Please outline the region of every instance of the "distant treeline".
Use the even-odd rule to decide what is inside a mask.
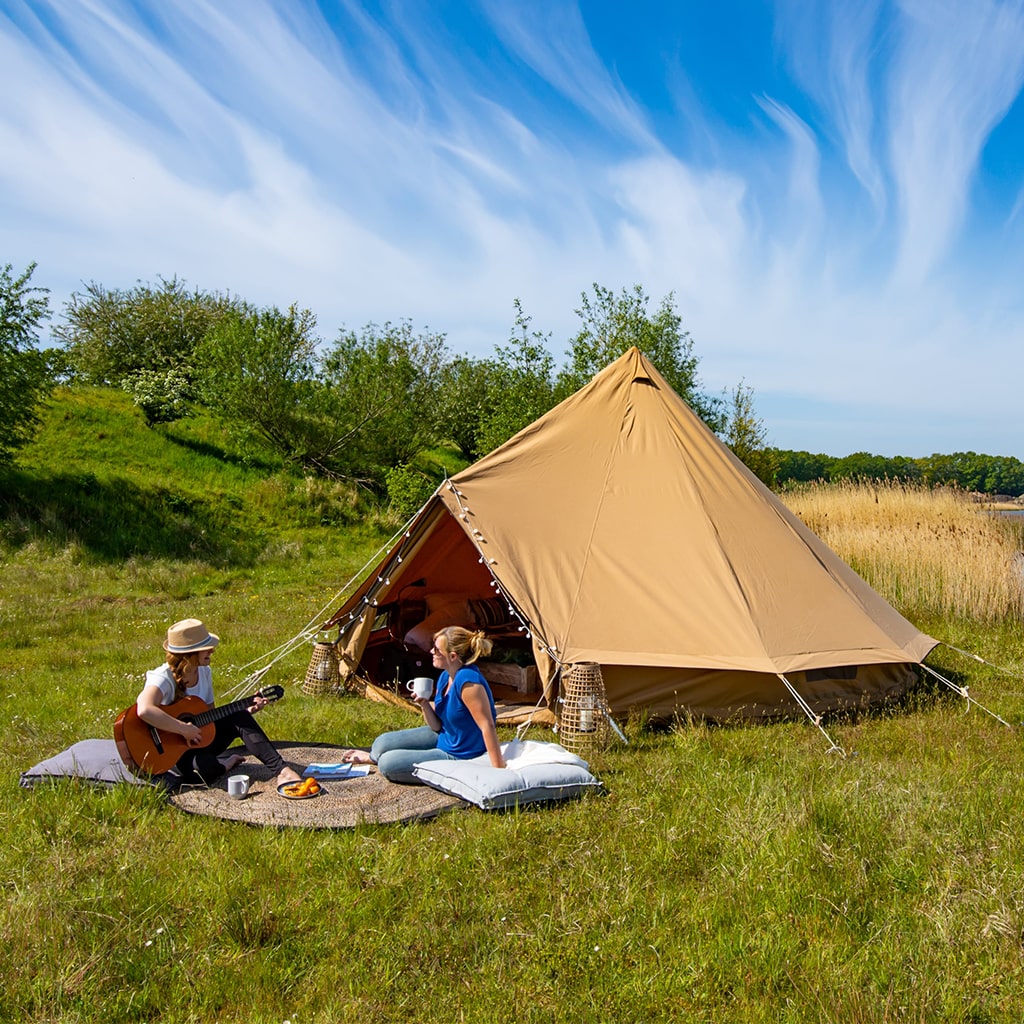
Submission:
[[[11,462],[39,426],[39,412],[54,386],[119,388],[131,395],[149,427],[162,429],[201,410],[218,421],[223,440],[244,460],[283,464],[300,473],[347,483],[410,514],[432,493],[448,469],[439,448],[470,462],[493,450],[582,387],[612,361],[636,345],[691,408],[760,478],[771,481],[763,424],[754,411],[752,389],[741,383],[721,396],[706,393],[698,375],[699,360],[670,293],[653,311],[642,285],[615,292],[596,283],[580,296],[579,326],[561,363],[549,349],[550,335],[535,330],[517,298],[508,343],[495,345],[492,356],[476,358],[450,352],[443,333],[415,329],[409,321],[366,324],[361,330],[340,329],[333,340],[318,336],[316,316],[309,309],[254,306],[240,297],[191,289],[176,278],[117,290],[92,282],[71,296],[51,333],[52,347],[43,352],[38,345],[41,324],[51,316],[45,291],[30,284],[34,263],[17,277],[9,263],[0,273],[0,463]]]
[[[150,428],[172,423],[200,409],[216,418],[233,448],[245,459],[278,461],[319,478],[347,481],[403,510],[413,512],[449,470],[434,453],[450,446],[467,462],[481,457],[550,410],[635,345],[711,430],[766,484],[854,479],[889,479],[1013,496],[1024,494],[1024,465],[1016,459],[963,453],[916,459],[856,453],[841,458],[775,449],[755,408],[753,389],[742,382],[718,396],[705,391],[698,373],[699,360],[670,293],[653,311],[642,285],[615,292],[596,283],[580,296],[578,327],[560,364],[549,349],[550,335],[534,330],[518,299],[513,302],[514,320],[507,344],[497,344],[491,357],[473,358],[451,352],[442,333],[415,330],[409,322],[368,324],[358,331],[341,328],[332,342],[319,336],[312,310],[256,306],[236,296],[192,290],[176,278],[114,290],[93,282],[71,296],[50,336],[55,345],[44,351],[39,344],[42,324],[51,317],[47,289],[31,285],[34,263],[17,275],[9,263],[0,268],[0,465],[11,462],[39,426],[39,412],[56,385],[120,388],[130,394]]]
[[[905,480],[933,487],[954,486],[966,491],[1013,496],[1024,495],[1024,463],[1013,457],[984,455],[971,452],[932,455],[924,458],[895,457],[889,458],[864,452],[837,457],[800,451],[776,450],[776,483],[781,486],[794,482],[831,481],[846,479]]]

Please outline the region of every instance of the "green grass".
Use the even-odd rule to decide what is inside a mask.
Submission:
[[[23,453],[16,467],[0,470],[0,541],[13,550],[78,551],[91,560],[118,564],[135,556],[184,560],[222,567],[251,566],[276,545],[294,542],[308,532],[342,527],[366,537],[397,525],[367,507],[353,488],[290,473],[284,467],[249,463],[220,432],[216,422],[202,415],[150,430],[124,392],[100,389],[63,389],[46,413],[39,439]]]
[[[0,615],[0,799],[3,979],[0,1020],[39,1022],[552,1022],[1019,1022],[1024,1016],[1024,843],[1020,736],[942,689],[924,688],[897,711],[825,723],[849,757],[830,755],[820,732],[801,722],[751,727],[625,723],[630,742],[593,758],[607,794],[545,809],[492,815],[469,809],[421,823],[326,832],[261,829],[183,814],[149,791],[58,785],[19,790],[19,772],[81,738],[108,735],[114,715],[135,698],[143,671],[157,664],[167,623],[198,613],[224,637],[214,667],[220,693],[242,681],[246,665],[294,635],[359,569],[388,535],[387,522],[361,524],[341,493],[319,492],[317,515],[349,526],[278,520],[307,485],[274,467],[260,468],[126,424],[132,412],[115,404],[105,413],[118,428],[116,458],[102,445],[74,467],[51,454],[82,426],[76,416],[52,422],[14,475],[2,487]],[[164,485],[210,507],[212,561],[191,549],[191,534],[137,523],[123,558],[65,513],[79,498],[53,484],[48,501],[33,505],[34,480],[54,471],[102,482],[107,518],[119,524],[118,495],[147,494]],[[300,692],[308,649],[277,663],[267,681],[284,683],[288,696],[262,714],[269,733],[279,739],[367,744],[379,730],[412,724],[405,712],[352,698],[312,698]],[[933,622],[920,627],[1010,668],[1008,677],[944,650],[938,662],[971,685],[971,693],[1015,726],[1024,716],[1024,639],[1020,623]]]

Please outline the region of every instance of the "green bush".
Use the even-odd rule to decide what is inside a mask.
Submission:
[[[421,470],[408,466],[399,466],[388,471],[386,475],[386,486],[390,507],[404,519],[411,516],[422,507],[436,488],[438,483]]]

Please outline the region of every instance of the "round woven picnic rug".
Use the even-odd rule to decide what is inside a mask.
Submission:
[[[244,822],[252,825],[322,829],[354,827],[362,823],[375,824],[394,823],[429,818],[455,807],[467,806],[463,801],[424,786],[395,784],[387,781],[371,767],[370,774],[346,779],[321,781],[321,794],[315,798],[298,800],[284,798],[276,790],[273,772],[251,757],[230,774],[247,774],[250,779],[249,794],[240,800],[227,796],[227,773],[209,786],[183,786],[170,796],[171,803],[186,812]],[[276,746],[288,764],[301,773],[308,763],[338,763],[344,747],[277,742]]]

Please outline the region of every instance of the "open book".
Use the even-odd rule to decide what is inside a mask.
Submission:
[[[312,763],[306,766],[304,776],[315,778],[319,780],[337,780],[368,775],[370,769],[370,765],[357,765],[346,763]]]

